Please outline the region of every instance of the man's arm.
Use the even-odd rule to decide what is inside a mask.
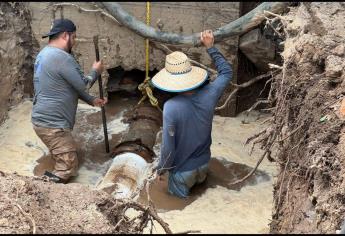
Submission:
[[[89,75],[84,78],[85,81],[87,85],[87,90],[89,90],[93,85],[101,74],[103,70],[103,66],[101,61],[95,61],[93,64],[92,69]]]
[[[233,77],[233,73],[232,68],[230,64],[224,57],[217,48],[213,47],[207,49],[207,51],[214,63],[218,74],[217,78],[212,82],[211,81],[211,85],[214,89],[217,97],[219,98]]]
[[[98,73],[96,69],[92,68],[90,74],[84,77],[84,76],[83,72],[79,69],[79,72],[82,76],[82,80],[84,81],[85,85],[85,91],[88,95],[90,89],[97,79],[98,77]],[[79,98],[85,102],[88,103],[88,99],[89,98],[85,97],[85,94],[79,94]],[[92,104],[89,103],[91,106]]]
[[[69,57],[69,58],[65,60],[65,61],[61,67],[61,69],[59,72],[62,77],[76,90],[80,98],[87,103],[91,105],[93,105],[93,100],[97,98],[93,96],[92,96],[86,92],[86,80],[83,73],[78,65],[73,58]]]
[[[163,125],[162,138],[161,155],[157,169],[159,175],[161,175],[166,171],[173,168],[172,166],[175,156],[175,138],[176,126],[173,120],[173,116],[171,114],[170,110],[165,108],[164,110],[163,108]]]
[[[208,54],[209,54],[213,61],[216,67],[218,74],[217,79],[216,77],[215,81],[211,82],[209,87],[211,87],[214,92],[214,93],[218,100],[221,95],[228,84],[232,78],[232,68],[230,64],[229,63],[219,51],[218,49],[213,46],[214,42],[214,37],[212,31],[213,30],[206,30],[203,32],[201,32],[200,39],[201,41],[207,49]]]
[[[88,89],[91,88],[97,79],[98,77],[98,73],[96,69],[92,68],[92,69],[89,75],[88,75],[84,77],[83,76],[83,80],[85,81],[86,86]]]

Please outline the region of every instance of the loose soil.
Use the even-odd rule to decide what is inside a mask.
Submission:
[[[344,189],[345,183],[344,154],[344,117],[340,110],[340,106],[344,98],[345,92],[344,76],[345,40],[344,16],[345,3],[330,2],[325,3],[307,2],[291,10],[282,20],[285,25],[285,48],[282,54],[284,61],[281,73],[273,79],[269,100],[274,109],[272,121],[269,127],[260,138],[263,149],[267,151],[268,158],[278,164],[280,169],[277,181],[274,185],[274,205],[272,221],[270,225],[270,233],[335,233],[345,218],[345,194]]]

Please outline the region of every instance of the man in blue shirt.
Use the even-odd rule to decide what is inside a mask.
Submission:
[[[199,67],[191,66],[190,62],[187,56],[181,52],[174,52],[166,56],[165,67],[152,78],[152,84],[159,89],[170,92],[180,93],[178,95],[170,99],[164,104],[163,113],[163,135],[162,140],[161,155],[157,169],[159,177],[166,171],[169,171],[168,192],[182,198],[187,197],[192,186],[196,184],[201,183],[206,179],[211,154],[210,147],[212,142],[211,138],[212,122],[216,105],[220,97],[232,78],[232,67],[214,45],[214,40],[212,30],[207,30],[201,33],[201,41],[206,48],[216,67],[218,74],[217,78],[212,82],[208,82],[208,76],[207,71]]]

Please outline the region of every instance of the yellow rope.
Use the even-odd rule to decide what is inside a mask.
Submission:
[[[147,79],[148,81],[149,71],[149,39],[145,39],[146,55],[146,74],[145,79]],[[150,2],[147,2],[146,5],[146,23],[149,27],[150,23]]]
[[[145,39],[145,43],[146,61],[145,59],[146,65],[145,64],[146,67],[145,78],[143,82],[138,87],[138,88],[142,93],[143,97],[141,99],[138,103],[139,104],[141,103],[148,97],[150,101],[151,105],[156,107],[162,112],[158,104],[158,100],[154,97],[152,90],[149,84],[149,79],[150,81],[149,74],[149,39]],[[146,24],[149,25],[150,25],[150,2],[147,2],[146,5]]]

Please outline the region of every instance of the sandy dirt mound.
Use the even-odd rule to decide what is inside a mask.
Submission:
[[[92,190],[86,186],[77,183],[65,185],[53,183],[41,178],[20,176],[16,174],[7,174],[0,171],[0,233],[38,233],[42,234],[59,233],[84,233],[94,234],[117,233],[141,233],[151,219],[151,215],[156,219],[161,219],[145,207],[135,203],[127,202],[122,202],[114,200],[105,192]],[[160,222],[164,225],[164,221]]]
[[[284,61],[280,75],[276,76],[273,80],[269,100],[274,108],[271,126],[264,134],[264,138],[261,142],[269,158],[280,165],[280,173],[274,187],[274,201],[273,220],[271,224],[271,232],[288,233],[336,233],[345,217],[345,183],[344,129],[344,107],[342,107],[345,91],[344,71],[345,19],[344,15],[345,3],[313,3],[302,3],[299,7],[291,9],[290,13],[284,16],[282,20],[285,38],[285,48],[282,54]],[[277,150],[276,155],[269,156],[272,150]]]
[[[44,182],[41,180],[35,180],[30,177],[24,177],[17,175],[5,175],[0,178],[1,197],[0,200],[0,217],[1,233],[32,233],[34,229],[33,221],[35,223],[36,233],[106,233],[115,232],[114,227],[109,221],[105,215],[99,210],[99,206],[106,201],[107,196],[101,192],[91,191],[85,186],[78,184],[71,184],[67,185]]]

